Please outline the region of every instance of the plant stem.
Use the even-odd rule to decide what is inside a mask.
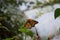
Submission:
[[[25,35],[25,40],[26,40],[26,33]]]

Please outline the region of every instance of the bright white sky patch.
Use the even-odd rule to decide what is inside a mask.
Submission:
[[[23,11],[27,9],[27,7],[23,2],[21,7],[20,5],[19,8],[22,12]]]

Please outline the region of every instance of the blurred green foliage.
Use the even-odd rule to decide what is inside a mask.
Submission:
[[[32,31],[29,30],[24,27],[23,27],[18,31],[20,31],[32,37],[33,37],[33,35]]]
[[[21,5],[24,1],[23,0],[22,1],[17,1],[17,0],[0,0],[0,40],[23,40],[23,36],[24,36],[24,34],[26,35],[29,35],[30,36],[33,37],[33,33],[29,30],[25,28],[24,27],[23,25],[24,25],[25,21],[24,18],[25,16],[24,16],[24,13],[20,12],[20,14],[18,14],[18,6]],[[25,33],[23,34],[23,33]]]
[[[33,9],[37,8],[41,8],[39,7],[44,8],[46,6],[50,6],[48,5],[53,6],[55,4],[60,4],[60,0],[48,0],[50,2],[46,2],[48,1],[46,0],[45,1],[45,3],[39,2],[41,1],[36,0],[36,6],[33,6]]]

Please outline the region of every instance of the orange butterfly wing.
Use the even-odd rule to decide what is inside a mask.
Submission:
[[[25,24],[24,27],[29,28],[31,28],[35,26],[35,24],[39,23],[38,22],[34,20],[30,19],[28,19]]]
[[[37,21],[33,20],[31,20],[30,23],[32,27],[36,26],[34,25],[38,23]]]
[[[24,26],[24,27],[28,28],[32,28],[31,27],[30,23],[27,22]]]

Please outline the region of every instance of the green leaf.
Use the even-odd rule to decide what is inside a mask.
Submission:
[[[60,8],[57,8],[55,11],[54,18],[55,16],[55,19],[60,16]]]
[[[32,37],[33,37],[33,32],[29,30],[27,30],[26,34]]]
[[[32,31],[27,29],[23,27],[20,29],[19,30],[19,31],[25,33],[25,34],[30,36],[33,37],[33,32]]]
[[[21,32],[26,33],[26,28],[22,27],[22,28],[18,30]]]

